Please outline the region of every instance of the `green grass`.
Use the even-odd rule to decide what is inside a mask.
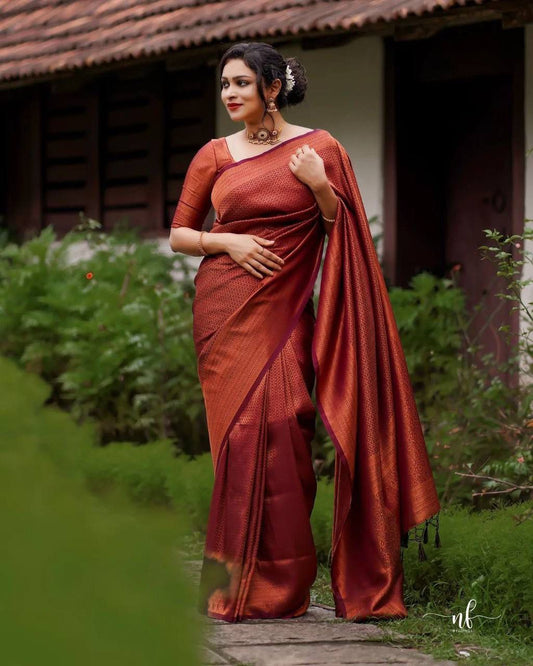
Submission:
[[[408,606],[408,617],[402,620],[379,620],[376,624],[385,631],[384,641],[393,645],[418,649],[439,659],[460,660],[467,659],[459,654],[460,649],[469,652],[468,663],[477,666],[499,665],[510,666],[530,666],[533,662],[533,648],[523,642],[523,637],[503,632],[487,633],[481,632],[476,628],[460,630],[454,627],[450,617],[442,618],[424,615],[427,611],[420,607],[412,607]],[[330,587],[330,577],[328,567],[321,565],[312,592],[312,601],[333,606],[333,599]],[[434,609],[438,613],[462,612],[464,608]],[[399,637],[400,633],[404,638]]]
[[[519,617],[513,615],[513,599],[519,613],[530,606],[532,580],[529,573],[531,559],[530,524],[515,525],[511,518],[512,514],[525,512],[530,502],[521,507],[470,515],[465,511],[455,510],[443,513],[441,517],[441,533],[444,547],[436,550],[430,543],[425,547],[429,561],[418,563],[416,549],[409,547],[404,555],[405,584],[404,589],[408,617],[401,620],[379,620],[378,625],[386,631],[386,638],[391,644],[416,648],[439,659],[459,660],[468,659],[468,664],[481,665],[528,666],[533,663],[533,649],[530,626],[517,624]],[[312,601],[333,606],[329,568],[322,563],[312,590]],[[472,628],[454,626],[451,615],[465,612],[470,597],[476,599],[477,605],[470,615],[503,616],[498,620],[472,618]],[[520,570],[525,572],[526,580],[517,582],[523,590],[516,589],[516,578],[521,576]],[[513,590],[506,601],[502,590],[507,584]],[[480,571],[485,571],[486,579],[480,582]],[[459,655],[460,650],[469,652],[469,657]],[[491,595],[495,595],[495,602],[488,606]],[[505,606],[498,607],[498,599],[503,599]],[[469,530],[470,539],[466,539],[465,530]],[[524,533],[516,532],[525,527]],[[424,615],[432,612],[439,615]],[[398,633],[406,637],[399,638]]]
[[[329,567],[326,564],[320,563],[318,569],[317,577],[311,591],[311,602],[323,604],[329,606],[334,607],[334,601],[331,587]]]
[[[10,666],[115,665],[142,666],[194,666],[199,663],[200,624],[195,609],[195,594],[181,569],[178,555],[182,522],[176,512],[164,508],[135,506],[119,489],[100,498],[87,492],[78,464],[81,452],[91,447],[93,433],[89,427],[78,428],[66,413],[42,406],[48,392],[46,385],[35,377],[26,375],[4,359],[0,359],[0,386],[3,398],[0,402],[0,471],[2,534],[0,553],[0,624],[2,628],[2,663]]]

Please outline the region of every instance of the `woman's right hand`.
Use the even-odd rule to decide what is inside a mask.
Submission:
[[[233,260],[242,267],[256,277],[262,278],[266,275],[273,275],[275,271],[279,271],[285,263],[283,259],[279,257],[268,249],[275,241],[254,235],[230,233],[226,245],[226,251]]]

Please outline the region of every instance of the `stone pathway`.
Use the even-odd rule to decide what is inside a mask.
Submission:
[[[235,624],[214,620],[207,620],[206,641],[204,651],[204,666],[234,665],[247,666],[331,666],[385,664],[404,664],[444,666],[453,666],[458,662],[450,661],[438,661],[413,649],[388,644],[385,631],[376,624],[349,622],[335,618],[333,608],[311,604],[309,611],[302,617],[289,620],[251,620]],[[406,638],[401,633],[393,633],[399,638]]]

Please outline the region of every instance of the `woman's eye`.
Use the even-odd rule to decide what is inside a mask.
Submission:
[[[240,80],[236,82],[239,87],[243,87],[249,84],[250,83],[246,80]],[[225,82],[221,82],[221,89],[226,88],[229,86],[229,82],[227,81],[223,81]]]

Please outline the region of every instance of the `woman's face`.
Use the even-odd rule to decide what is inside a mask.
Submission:
[[[230,117],[233,121],[248,122],[252,124],[261,122],[265,109],[263,102],[259,95],[255,72],[248,67],[242,59],[233,59],[228,61],[224,67],[221,77],[221,98],[228,111]]]

